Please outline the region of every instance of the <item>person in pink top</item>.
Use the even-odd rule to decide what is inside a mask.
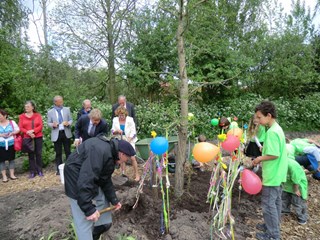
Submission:
[[[43,125],[42,116],[36,111],[35,104],[31,101],[27,101],[24,106],[25,112],[19,116],[19,126],[20,130],[23,134],[23,138],[32,138],[34,141],[34,152],[28,153],[29,160],[30,174],[29,178],[34,178],[37,174],[41,177],[43,177],[42,166],[42,157],[43,135]]]

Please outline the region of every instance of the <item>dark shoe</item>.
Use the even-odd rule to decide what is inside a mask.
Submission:
[[[268,233],[264,232],[260,233],[256,233],[256,238],[259,240],[278,240],[281,238],[275,238],[271,237]]]
[[[265,232],[267,231],[267,228],[265,224],[264,223],[262,224],[258,224],[256,225],[256,229],[260,231]]]
[[[301,225],[305,225],[307,222],[308,221],[298,219],[298,223]]]
[[[38,174],[40,177],[44,177],[44,174],[40,171]]]
[[[59,176],[60,174],[59,170],[58,172],[57,170],[56,175]]]
[[[10,177],[11,180],[17,180],[19,178],[17,177]]]
[[[30,179],[34,178],[35,176],[35,174],[34,173],[30,173],[29,178]]]
[[[98,240],[100,238],[101,234],[102,234],[110,229],[112,225],[112,223],[109,224],[97,226],[94,227],[92,234],[93,236],[93,240]]]

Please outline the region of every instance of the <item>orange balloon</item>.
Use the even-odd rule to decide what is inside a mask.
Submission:
[[[195,145],[193,149],[193,155],[196,161],[197,160],[199,162],[205,163],[210,161],[214,159],[218,154],[220,151],[220,149],[216,146],[210,143],[206,142],[200,142]]]
[[[239,140],[241,139],[243,134],[243,130],[240,128],[232,128],[234,129],[230,129],[227,133],[227,137],[229,135],[237,136],[239,139]]]

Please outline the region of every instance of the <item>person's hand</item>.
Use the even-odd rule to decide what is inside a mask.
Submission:
[[[5,138],[9,137],[9,133],[5,133],[1,134],[2,137]]]
[[[74,144],[76,147],[80,145],[80,139],[75,139]]]
[[[55,128],[59,125],[58,124],[57,122],[53,122],[52,124],[53,128]]]
[[[64,121],[63,124],[63,126],[69,126],[69,122],[68,121]]]
[[[32,128],[31,130],[29,130],[26,132],[30,137],[32,133],[33,135],[34,131]]]
[[[119,201],[115,206],[115,210],[119,210],[122,206],[122,205]]]
[[[138,174],[135,179],[136,182],[139,182],[140,180],[140,176]]]
[[[295,189],[295,194],[300,197],[301,197],[301,194],[299,190],[300,189],[296,190]]]
[[[35,138],[35,134],[33,133],[29,135],[31,138]]]
[[[100,214],[98,210],[96,210],[93,214],[85,218],[89,221],[94,221],[94,222],[98,221],[98,220],[100,216]]]
[[[252,162],[254,166],[256,166],[261,162],[260,157],[256,157],[258,158],[255,158]]]

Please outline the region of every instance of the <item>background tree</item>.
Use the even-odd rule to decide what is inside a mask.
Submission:
[[[116,79],[116,67],[122,65],[122,41],[127,38],[128,31],[124,30],[130,26],[130,14],[135,8],[136,1],[132,0],[96,0],[92,1],[86,0],[74,0],[64,2],[58,5],[54,14],[54,21],[55,31],[58,35],[57,40],[58,44],[67,54],[71,52],[79,54],[86,65],[91,67],[107,65],[107,77],[103,83],[105,87],[104,97],[109,99],[112,102],[116,101],[117,96]]]

